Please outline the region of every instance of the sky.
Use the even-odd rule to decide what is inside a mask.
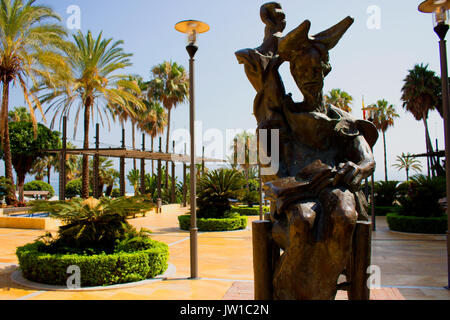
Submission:
[[[199,37],[199,49],[195,57],[195,90],[196,120],[201,122],[202,132],[197,134],[197,138],[203,138],[206,146],[208,133],[219,130],[225,138],[227,130],[234,129],[250,130],[256,128],[256,121],[252,113],[255,91],[246,78],[243,67],[237,63],[234,52],[244,48],[255,48],[262,43],[264,27],[259,15],[260,6],[269,1],[247,0],[167,0],[163,1],[149,0],[43,0],[37,2],[49,5],[61,16],[63,24],[73,22],[72,15],[67,9],[75,5],[80,9],[80,29],[84,33],[90,30],[96,35],[103,30],[103,37],[124,41],[124,51],[133,54],[131,60],[134,65],[126,69],[126,73],[141,75],[145,80],[149,80],[152,66],[168,61],[176,62],[188,68],[188,55],[185,49],[186,42],[185,35],[176,31],[173,26],[180,20],[193,19],[209,23],[210,30]],[[416,63],[428,64],[430,69],[440,75],[438,39],[433,30],[431,15],[419,12],[417,8],[420,1],[402,0],[323,0],[319,1],[283,0],[280,3],[286,15],[287,24],[284,35],[306,19],[311,21],[311,35],[327,29],[347,16],[351,16],[356,20],[336,47],[330,51],[331,72],[325,79],[324,94],[334,88],[340,88],[353,96],[352,114],[357,118],[362,118],[362,98],[366,105],[383,98],[393,104],[400,116],[386,133],[388,172],[389,180],[405,180],[405,173],[392,167],[397,156],[404,152],[425,153],[425,139],[423,123],[415,120],[412,115],[403,110],[400,97],[403,80]],[[121,146],[121,125],[117,123],[109,127],[101,127],[100,138],[103,147]],[[444,150],[443,121],[435,110],[429,114],[428,122],[432,141],[438,140],[440,150]],[[189,129],[189,103],[182,103],[172,113],[171,130]],[[288,63],[284,63],[280,70],[287,92],[292,92],[295,101],[302,101],[302,96],[290,75]],[[381,136],[373,150],[376,162],[375,180],[384,180],[383,145]],[[23,95],[16,87],[11,94],[9,109],[25,104]],[[73,143],[81,147],[83,136],[82,129],[80,125]],[[126,145],[131,146],[131,124],[126,124]],[[69,135],[72,139],[74,111],[69,118],[68,129]],[[57,186],[57,176],[53,174],[52,185]],[[198,139],[197,154],[201,154],[201,143]],[[127,169],[131,169],[132,159],[126,161]],[[426,161],[422,160],[423,168],[422,172],[426,174]],[[51,112],[45,116],[48,124],[52,116]],[[141,140],[139,134],[135,145],[140,146]],[[0,175],[5,173],[3,164],[0,168]],[[91,130],[93,134],[95,124],[91,123]],[[225,139],[223,149],[228,149]],[[179,166],[176,175],[181,176]],[[90,141],[94,144],[94,133]]]

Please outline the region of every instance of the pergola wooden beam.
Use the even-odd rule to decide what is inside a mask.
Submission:
[[[93,148],[91,149],[66,149],[65,152],[67,154],[84,155],[94,156],[96,155],[105,157],[126,158],[132,158],[150,160],[172,161],[176,162],[187,163],[189,162],[189,155],[170,153],[156,152],[136,150],[129,150],[125,148]],[[203,162],[218,162],[225,163],[227,160],[208,158],[196,157],[196,163],[200,164]],[[62,149],[51,149],[44,152],[53,153],[59,153],[63,151]]]

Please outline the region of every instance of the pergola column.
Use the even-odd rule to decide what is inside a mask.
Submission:
[[[175,191],[176,193],[175,182],[176,184],[175,177],[175,163],[174,161],[170,161],[172,162],[172,169],[171,186],[171,203],[175,203],[176,201],[176,196]],[[175,153],[175,141],[173,141],[173,151],[171,152]]]
[[[65,166],[66,159],[67,137],[67,118],[65,115],[63,118],[62,140],[62,149],[60,153],[59,152],[60,158],[59,185],[59,200],[65,200],[65,195],[66,179],[67,181],[66,174],[66,164]]]
[[[98,153],[96,153],[93,158],[93,196],[98,199],[101,195],[101,191],[99,189],[99,157]],[[96,123],[96,128],[95,145],[97,152],[99,148],[99,123]]]
[[[120,158],[120,177],[119,175],[120,183],[120,194],[121,196],[125,196],[125,158],[126,157],[122,156]],[[122,148],[125,149],[125,130],[126,129],[122,128]]]
[[[140,176],[140,188],[141,194],[144,194],[145,192],[145,159],[143,158],[141,159]],[[142,136],[142,151],[145,151],[145,133],[143,133]]]

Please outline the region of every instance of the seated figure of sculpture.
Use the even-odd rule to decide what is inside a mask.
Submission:
[[[272,238],[283,251],[274,269],[273,280],[273,298],[278,299],[335,299],[339,274],[344,272],[349,261],[352,248],[352,237],[357,220],[368,220],[366,199],[361,190],[361,181],[373,173],[375,164],[371,148],[376,142],[378,135],[373,123],[363,120],[357,120],[348,113],[331,105],[324,105],[323,92],[324,78],[331,70],[328,55],[354,21],[349,16],[334,26],[313,36],[309,36],[310,22],[306,20],[284,37],[280,34],[287,24],[279,3],[271,2],[261,6],[261,17],[266,26],[263,45],[255,49],[244,49],[236,52],[237,59],[244,67],[247,76],[257,92],[253,108],[259,129],[279,130],[279,169],[275,174],[262,176],[265,186],[265,194],[271,201]],[[294,102],[291,95],[286,93],[278,71],[279,67],[283,62],[289,62],[291,74],[304,98],[303,102]]]

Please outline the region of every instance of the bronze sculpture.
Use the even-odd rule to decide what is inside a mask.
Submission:
[[[271,198],[270,229],[270,238],[274,246],[283,249],[280,257],[277,251],[271,270],[271,298],[276,299],[334,299],[339,286],[337,282],[340,274],[346,274],[354,286],[365,287],[363,271],[357,269],[353,252],[368,256],[362,257],[366,265],[370,259],[370,238],[362,241],[369,241],[361,251],[356,236],[357,223],[368,222],[366,199],[360,189],[361,181],[373,172],[375,165],[371,149],[379,136],[372,123],[354,118],[349,114],[333,106],[325,106],[322,93],[324,77],[331,71],[328,53],[338,42],[354,21],[350,16],[332,27],[313,36],[309,36],[310,23],[307,19],[283,38],[282,33],[286,25],[285,16],[279,3],[271,2],[261,6],[261,19],[266,24],[263,44],[256,49],[244,49],[236,52],[237,61],[244,65],[247,77],[257,92],[254,102],[253,110],[259,129],[279,129],[279,169],[276,174],[263,176],[266,196]],[[303,102],[294,102],[290,94],[286,94],[278,69],[283,62],[289,62],[291,73],[304,98]],[[348,296],[368,298],[368,294],[356,294],[356,288]],[[348,282],[340,287],[352,286]],[[270,154],[270,145],[265,151]]]

